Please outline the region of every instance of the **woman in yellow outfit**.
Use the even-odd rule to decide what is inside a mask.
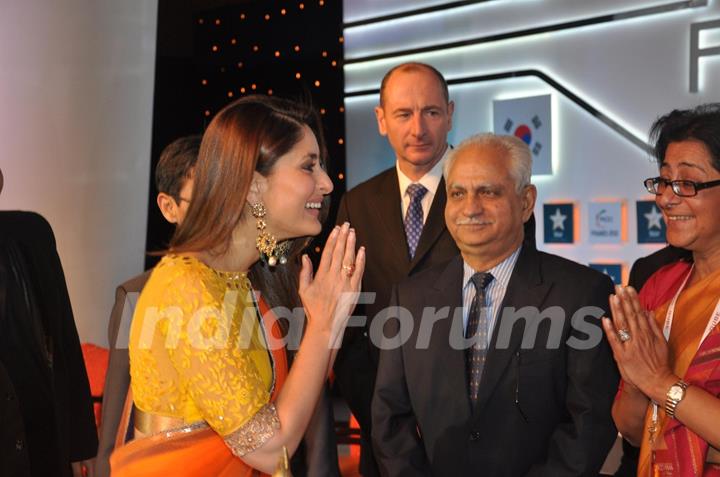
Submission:
[[[155,268],[137,303],[130,334],[130,363],[135,412],[136,439],[112,454],[112,476],[248,476],[272,472],[285,448],[292,454],[301,440],[335,356],[335,347],[355,303],[353,294],[359,291],[365,260],[364,248],[355,253],[355,235],[348,223],[331,231],[315,275],[308,256],[298,257],[308,238],[319,233],[332,184],[324,169],[325,152],[319,122],[313,111],[291,102],[262,96],[252,96],[233,102],[217,114],[204,134],[194,177],[194,191],[185,221],[175,232],[168,255]],[[302,306],[307,324],[291,370],[287,371],[282,327],[268,306]]]

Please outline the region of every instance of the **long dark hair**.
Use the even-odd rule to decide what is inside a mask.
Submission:
[[[206,251],[221,254],[228,250],[234,229],[249,213],[246,202],[254,171],[268,177],[278,159],[290,151],[302,138],[304,126],[310,127],[320,146],[320,163],[325,168],[327,152],[318,115],[309,104],[260,95],[253,95],[235,101],[224,108],[214,117],[203,136],[198,159],[195,165],[193,195],[184,221],[177,229],[170,243],[170,250],[175,253]],[[301,304],[297,293],[300,254],[310,241],[311,237],[292,240],[287,264],[270,267],[262,261],[256,262],[249,271],[249,278],[271,307],[280,306],[295,307]],[[320,215],[321,222],[327,217],[329,200],[326,196]]]

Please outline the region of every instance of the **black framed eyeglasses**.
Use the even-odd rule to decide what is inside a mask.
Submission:
[[[649,178],[644,180],[645,187],[649,193],[656,195],[662,195],[665,191],[667,186],[670,185],[676,196],[683,197],[692,197],[697,195],[698,191],[720,185],[720,180],[716,180],[704,182],[696,182],[688,180],[671,180],[660,177],[656,177],[654,178]]]

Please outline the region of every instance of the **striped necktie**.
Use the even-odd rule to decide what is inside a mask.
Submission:
[[[466,366],[468,381],[468,388],[470,400],[473,405],[476,403],[478,394],[480,381],[486,357],[488,344],[488,323],[487,310],[485,307],[486,289],[494,277],[489,273],[477,272],[470,278],[476,292],[471,304],[466,331],[466,338],[477,337],[471,347],[466,350]]]

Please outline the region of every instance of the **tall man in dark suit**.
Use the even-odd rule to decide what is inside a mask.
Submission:
[[[401,282],[392,293],[391,303],[399,307],[386,323],[373,404],[373,441],[383,476],[471,475],[496,476],[596,476],[617,434],[609,413],[619,378],[598,320],[606,311],[613,284],[607,277],[588,268],[523,244],[523,223],[530,219],[536,200],[536,188],[530,184],[532,156],[525,143],[514,137],[485,134],[466,139],[445,161],[445,176],[448,198],[445,211],[447,227],[462,253]]]
[[[350,222],[356,231],[358,242],[366,247],[367,259],[362,288],[364,292],[376,293],[374,301],[355,311],[355,315],[368,317],[361,327],[354,319],[347,330],[335,364],[336,382],[360,425],[362,435],[361,474],[365,476],[377,475],[370,443],[371,416],[370,408],[378,359],[378,349],[368,340],[368,332],[372,318],[387,305],[392,285],[407,276],[441,262],[457,254],[457,249],[444,224],[445,189],[442,177],[442,161],[448,149],[447,136],[452,126],[453,102],[449,100],[447,83],[440,72],[428,65],[417,63],[405,63],[390,70],[382,80],[379,105],[375,111],[380,134],[387,137],[396,155],[395,165],[354,188],[344,195],[340,204],[337,223]]]

